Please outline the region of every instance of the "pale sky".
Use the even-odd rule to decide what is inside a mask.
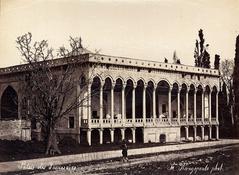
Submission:
[[[205,43],[209,44],[209,51],[211,58],[211,64],[213,67],[214,57],[215,54],[219,54],[222,59],[233,59],[235,54],[235,43],[236,37],[239,33],[239,0],[138,0],[52,0],[0,0],[0,67],[4,67],[12,65],[20,64],[21,59],[17,49],[15,41],[17,37],[31,31],[34,40],[38,40],[47,39],[52,47],[56,50],[60,46],[67,45],[69,36],[77,37],[82,36],[83,44],[89,50],[101,49],[100,53],[109,55],[130,57],[140,59],[159,61],[163,61],[165,56],[171,63],[174,50],[176,50],[178,56],[183,64],[194,65],[193,52],[194,54],[195,41],[198,37],[198,31],[201,27],[204,32]]]

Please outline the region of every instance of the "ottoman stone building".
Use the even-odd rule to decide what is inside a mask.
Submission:
[[[73,111],[62,121],[57,130],[60,135],[67,135],[73,137],[80,143],[97,144],[116,142],[126,139],[133,143],[138,142],[178,142],[182,140],[191,140],[195,141],[200,140],[219,139],[218,102],[219,80],[219,74],[218,70],[191,66],[180,64],[175,64],[119,57],[97,54],[87,53],[83,55],[86,64],[84,69],[79,69],[76,76],[77,77],[76,94],[80,92],[82,98],[87,95],[86,104]],[[26,110],[21,103],[21,94],[19,91],[19,82],[17,77],[22,76],[23,72],[27,70],[27,65],[21,65],[0,69],[0,108],[1,112],[0,133],[0,137],[9,139],[13,138],[24,139],[24,140],[31,139],[31,133],[39,133],[40,127],[31,130],[29,122],[25,121],[21,115],[21,111]],[[55,67],[64,63],[64,58],[54,60]],[[83,89],[80,84],[86,79],[90,79],[90,83]],[[90,66],[94,63],[98,63],[96,67]],[[14,103],[14,99],[18,99],[18,103]]]

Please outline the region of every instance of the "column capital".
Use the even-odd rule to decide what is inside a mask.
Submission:
[[[99,128],[98,131],[101,132],[102,131],[103,133],[103,128]]]
[[[197,90],[195,88],[194,93],[195,96],[197,94]]]
[[[189,94],[190,88],[189,86],[186,90],[186,94]]]
[[[111,90],[113,87],[113,90],[116,84],[116,82],[112,82],[111,86]]]
[[[205,92],[205,88],[202,87],[201,91],[203,95]]]
[[[145,89],[149,86],[148,85],[146,82],[144,85],[144,89]]]
[[[181,85],[180,87],[179,85],[177,93],[180,93],[182,89]]]
[[[125,83],[122,84],[122,89],[125,89],[127,84]]]
[[[153,88],[153,92],[155,92],[157,87],[158,86],[153,86],[152,90]]]
[[[169,90],[172,91],[173,87],[174,86],[170,84],[169,86]]]
[[[86,81],[86,85],[91,86],[93,82],[92,80],[89,80],[88,83]]]

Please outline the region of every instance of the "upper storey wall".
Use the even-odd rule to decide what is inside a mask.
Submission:
[[[211,90],[215,86],[218,91],[219,89],[219,78],[215,76],[203,75],[195,75],[197,74],[192,75],[188,74],[190,73],[184,74],[180,72],[176,72],[161,70],[154,70],[150,71],[144,68],[139,69],[135,68],[130,68],[111,66],[107,67],[106,65],[102,65],[93,70],[93,77],[97,76],[98,77],[99,77],[102,82],[107,78],[111,79],[114,84],[119,77],[122,81],[122,82],[126,84],[127,80],[132,80],[132,81],[136,86],[137,82],[137,81],[142,80],[146,85],[149,81],[153,82],[154,86],[156,86],[160,81],[165,80],[171,87],[175,82],[180,87],[184,84],[189,88],[190,85],[194,85],[192,86],[197,87],[200,85],[204,88],[208,85]]]
[[[110,56],[98,54],[84,54],[79,57],[66,58],[62,58],[51,60],[47,63],[48,65],[53,67],[62,65],[70,63],[80,63],[79,60],[80,60],[84,62],[90,61],[88,62],[98,62],[104,64],[110,64],[122,66],[140,67],[144,68],[153,69],[157,69],[169,71],[180,72],[199,74],[209,75],[214,76],[219,76],[219,71],[215,69],[210,69],[179,64],[166,63],[160,62],[143,60],[128,58],[122,57]],[[23,64],[25,65],[20,65],[3,68],[0,68],[0,75],[26,71],[30,69],[30,66],[27,64]]]
[[[210,84],[208,85],[219,87],[219,71],[215,69],[210,69],[179,64],[164,63],[160,62],[143,60],[134,59],[121,57],[110,56],[98,54],[82,54],[84,55],[69,58],[65,58],[55,59],[48,62],[49,66],[55,67],[71,63],[76,64],[84,62],[84,63],[91,62],[95,63],[99,63],[103,69],[98,69],[98,74],[103,74],[111,76],[121,76],[126,73],[127,75],[124,75],[124,78],[128,78],[126,77],[129,76],[136,80],[143,76],[146,80],[150,77],[153,79],[159,77],[156,79],[166,78],[172,82],[181,80],[181,82],[185,81],[190,82],[194,84]],[[0,76],[1,74],[0,82],[5,82],[11,79],[9,76],[10,74],[14,77],[21,74],[12,74],[28,71],[30,68],[30,66],[26,64],[27,65],[21,65],[4,68],[0,68]],[[82,74],[83,69],[82,68],[78,70],[78,75]]]
[[[122,57],[109,56],[105,55],[95,55],[91,54],[89,58],[89,61],[92,62],[98,62],[108,64],[118,65],[125,66],[129,66],[138,67],[164,70],[169,71],[181,72],[199,74],[210,75],[215,76],[219,76],[219,71],[215,69],[211,69],[198,67],[191,66],[180,64],[165,63],[161,62],[151,61],[135,59]]]

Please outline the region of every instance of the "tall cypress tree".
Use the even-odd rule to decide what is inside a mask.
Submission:
[[[210,54],[206,51],[208,50],[205,50],[202,58],[202,67],[206,68],[210,68]]]
[[[204,50],[204,41],[205,43],[203,31],[201,28],[199,31],[199,32],[198,36],[199,34],[200,44],[199,42],[200,46],[200,53],[202,56],[202,54]]]
[[[220,55],[216,54],[215,56],[214,65],[214,69],[219,69],[220,65]]]
[[[210,54],[208,53],[206,48],[210,45],[207,44],[206,46],[204,45],[205,41],[203,31],[201,28],[198,33],[199,38],[199,42],[196,40],[195,48],[194,53],[195,62],[195,66],[199,67],[210,68]]]
[[[199,58],[200,60],[199,46],[198,40],[196,40],[194,54],[195,61],[195,65],[196,67],[200,67],[200,62]]]
[[[234,111],[235,121],[237,121],[239,116],[239,34],[236,39],[236,46],[235,53],[234,64],[233,81],[234,98]],[[237,131],[239,131],[238,129],[237,127]]]
[[[225,115],[224,115],[225,113],[224,112],[226,108],[227,104],[227,94],[226,85],[227,84],[223,83],[222,88],[220,91],[219,96],[219,114],[220,124],[224,126],[225,125],[225,121],[228,119],[225,119]]]

